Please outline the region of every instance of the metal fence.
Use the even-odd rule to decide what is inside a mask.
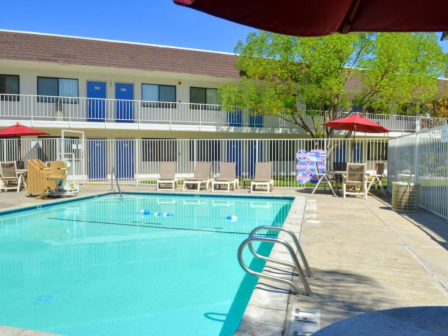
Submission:
[[[304,130],[296,126],[291,120],[269,115],[263,116],[238,109],[231,112],[224,111],[220,105],[170,102],[161,102],[134,100],[105,99],[76,97],[59,97],[51,96],[0,94],[0,120],[5,119],[39,121],[73,122],[112,123],[128,123],[157,125],[161,127],[173,127],[177,125],[228,127],[276,128],[287,129],[295,134],[307,134]],[[393,131],[415,131],[418,124],[420,128],[430,128],[446,124],[447,119],[429,118],[416,116],[367,113],[365,117]],[[308,125],[313,125],[310,115],[304,114],[303,118]]]
[[[334,162],[365,162],[371,171],[377,162],[386,162],[388,154],[387,139],[358,139],[352,149],[352,139],[287,139],[283,140],[273,139],[251,139],[247,140],[237,139],[117,139],[113,140],[97,139],[80,140],[75,138],[56,139],[41,138],[34,140],[21,140],[19,153],[19,139],[0,139],[0,161],[17,161],[26,168],[26,159],[39,159],[46,163],[63,157],[73,163],[68,178],[84,183],[110,183],[111,171],[113,167],[121,184],[147,185],[154,184],[159,175],[160,161],[177,161],[177,176],[180,181],[186,177],[193,177],[196,162],[212,162],[212,177],[218,176],[221,162],[236,162],[236,173],[240,180],[254,177],[256,162],[273,162],[273,177],[276,187],[297,188],[309,186],[297,183],[296,154],[300,149],[308,151],[316,149],[327,150],[326,163],[327,169],[331,169]]]
[[[448,143],[441,143],[441,127],[436,128],[389,140],[388,173],[388,190],[392,193],[392,182],[401,181],[411,182],[420,184],[420,206],[421,206],[448,219]]]

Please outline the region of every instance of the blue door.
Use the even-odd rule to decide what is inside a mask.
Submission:
[[[89,180],[106,180],[106,139],[88,139],[88,172]]]
[[[339,143],[339,145],[336,149],[335,147],[334,156],[334,157],[333,161],[336,163],[343,163],[347,162],[346,155],[346,144],[344,143]],[[348,160],[349,162],[352,160]]]
[[[230,162],[235,162],[236,164],[236,176],[239,177],[241,176],[241,162],[242,154],[241,149],[242,149],[240,140],[228,140],[227,143],[227,161]]]
[[[117,100],[116,106],[117,112],[117,122],[133,122],[133,107],[134,91],[133,84],[116,83],[115,88],[115,96]]]
[[[88,108],[88,121],[101,122],[105,122],[105,113],[106,105],[105,101],[106,95],[106,82],[99,82],[87,81],[87,88]]]
[[[122,179],[134,179],[134,140],[126,139],[117,139],[116,144],[116,160],[115,173],[117,178]]]
[[[355,143],[353,147],[353,151],[351,159],[350,157],[350,162],[357,162],[358,163],[363,161],[361,161],[362,157],[362,144],[360,143]],[[352,145],[353,144],[349,145],[352,146]],[[353,158],[353,161],[352,160]]]
[[[261,162],[263,161],[262,154],[262,141],[252,140],[248,142],[249,162],[249,176],[255,176],[255,172],[256,162]],[[257,142],[258,144],[258,159],[257,156]]]
[[[263,116],[259,113],[252,114],[252,112],[249,117],[249,127],[256,127],[258,128],[263,126]]]
[[[237,127],[241,127],[242,125],[242,114],[241,110],[238,109],[233,112],[229,112],[228,115],[228,122],[229,126]]]

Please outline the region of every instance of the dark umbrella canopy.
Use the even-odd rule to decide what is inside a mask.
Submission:
[[[322,36],[337,32],[343,33],[354,32],[431,32],[448,31],[448,0],[281,0],[277,1],[267,0],[172,0],[177,4],[185,6],[231,21],[256,28],[277,33],[295,36]]]

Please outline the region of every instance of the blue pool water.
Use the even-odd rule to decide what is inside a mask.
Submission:
[[[115,195],[94,198],[7,214],[0,216],[0,324],[70,335],[186,335],[231,335],[238,326],[257,279],[243,272],[237,261],[237,248],[253,228],[262,225],[282,226],[291,205],[292,199],[172,196],[127,194],[121,202]],[[244,257],[247,264],[256,269],[263,267],[259,260],[251,260],[252,256],[247,248]],[[140,214],[143,209],[173,215],[169,217]],[[255,247],[266,255],[272,246],[264,243]],[[237,216],[237,221],[230,221],[227,216]]]

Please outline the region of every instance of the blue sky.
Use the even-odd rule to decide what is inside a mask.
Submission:
[[[90,0],[79,0],[71,2],[60,0],[47,0],[43,1],[29,0],[16,1],[10,0],[4,0],[2,6],[2,16],[0,22],[0,29],[6,29],[68,35],[139,42],[193,48],[219,51],[232,52],[238,40],[244,40],[248,33],[254,29],[220,19],[189,9],[174,5],[172,0],[147,0],[143,1],[131,0],[120,1]],[[448,52],[448,41],[440,42],[446,52]]]

